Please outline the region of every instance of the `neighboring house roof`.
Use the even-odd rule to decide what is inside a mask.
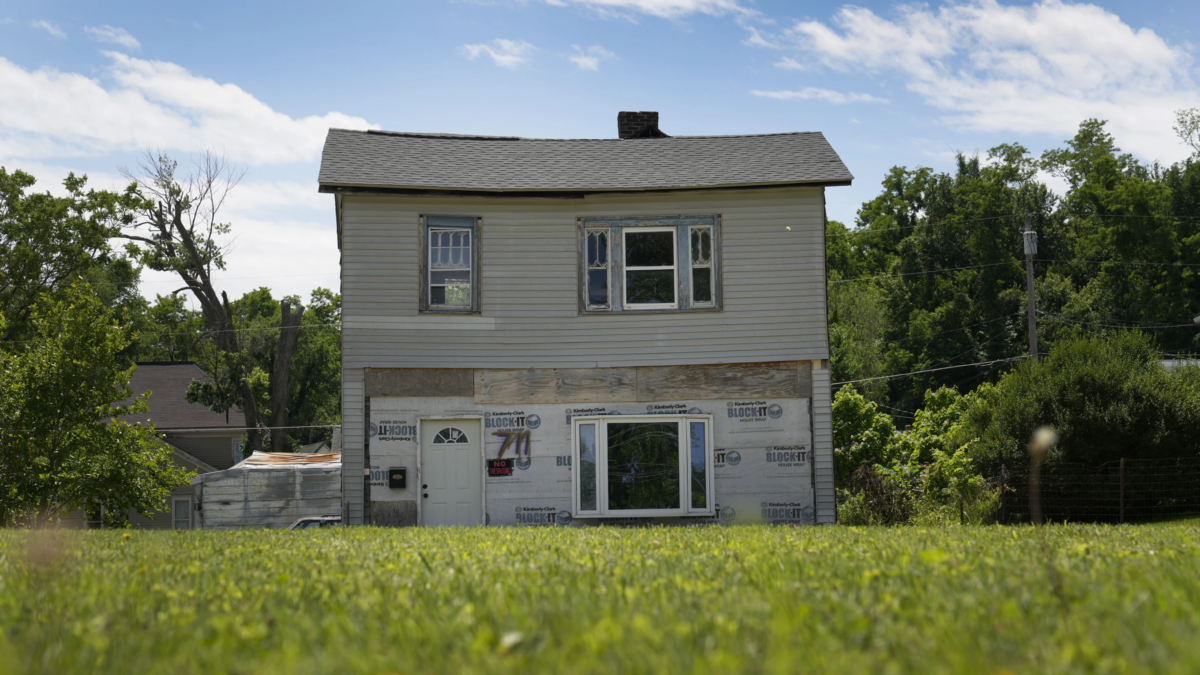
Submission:
[[[814,184],[848,184],[854,178],[820,131],[756,135],[674,137],[646,139],[559,140],[329,129],[322,156],[319,182],[324,193],[349,188],[507,192],[591,192]]]
[[[192,466],[197,470],[197,473],[209,473],[217,470],[216,468],[188,453],[172,445],[171,446],[173,453],[177,460]]]
[[[174,429],[178,430],[239,429],[244,426],[244,416],[238,407],[230,410],[228,415],[212,411],[202,404],[186,402],[185,394],[192,380],[212,381],[194,362],[138,362],[130,383],[130,388],[135,396],[151,391],[149,402],[149,414],[132,415],[126,418],[130,422],[152,421],[159,431]]]

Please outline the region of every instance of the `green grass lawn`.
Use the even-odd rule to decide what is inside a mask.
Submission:
[[[1045,529],[1047,558],[1032,527],[889,529],[759,527],[646,529],[355,529],[294,532],[0,532],[0,670],[41,673],[594,672],[912,672],[917,673],[1200,672],[1200,523],[1190,522],[1151,526],[1056,526]]]

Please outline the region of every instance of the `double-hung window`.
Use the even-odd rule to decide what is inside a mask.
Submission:
[[[720,307],[719,250],[719,218],[715,216],[674,216],[670,217],[598,218],[581,219],[581,308],[585,313],[657,310],[679,311],[716,309]]]
[[[579,469],[573,473],[573,509],[575,517],[655,517],[713,515],[713,483],[712,416],[650,416],[577,417],[573,419],[573,465]]]
[[[421,309],[427,312],[473,313],[479,310],[479,279],[478,218],[453,216],[424,216],[422,220],[422,242],[421,269],[422,280]]]

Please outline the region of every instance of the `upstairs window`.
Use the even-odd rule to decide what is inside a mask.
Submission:
[[[421,260],[422,288],[421,306],[423,311],[434,312],[473,313],[478,311],[479,301],[478,274],[478,219],[471,217],[443,216],[425,216],[423,220],[423,252]]]
[[[573,465],[579,469],[573,475],[573,509],[575,517],[648,517],[713,515],[713,457],[711,436],[712,416],[652,416],[573,417]]]
[[[669,228],[648,228],[627,228],[623,230],[624,248],[624,307],[629,308],[673,309],[678,307],[676,231]]]
[[[591,313],[658,310],[663,311],[712,310],[720,307],[719,252],[719,218],[715,216],[678,216],[581,220],[581,310]]]

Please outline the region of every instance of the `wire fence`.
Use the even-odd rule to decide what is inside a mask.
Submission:
[[[1160,521],[1200,515],[1200,458],[1173,458],[1169,459],[1124,459],[1094,466],[1050,462],[1040,466],[1039,487],[1036,493],[1042,516],[1048,522],[1132,523]],[[1005,470],[991,481],[1001,489],[1001,503],[998,519],[1000,523],[1028,523],[1034,518],[1029,466],[1013,471]]]

